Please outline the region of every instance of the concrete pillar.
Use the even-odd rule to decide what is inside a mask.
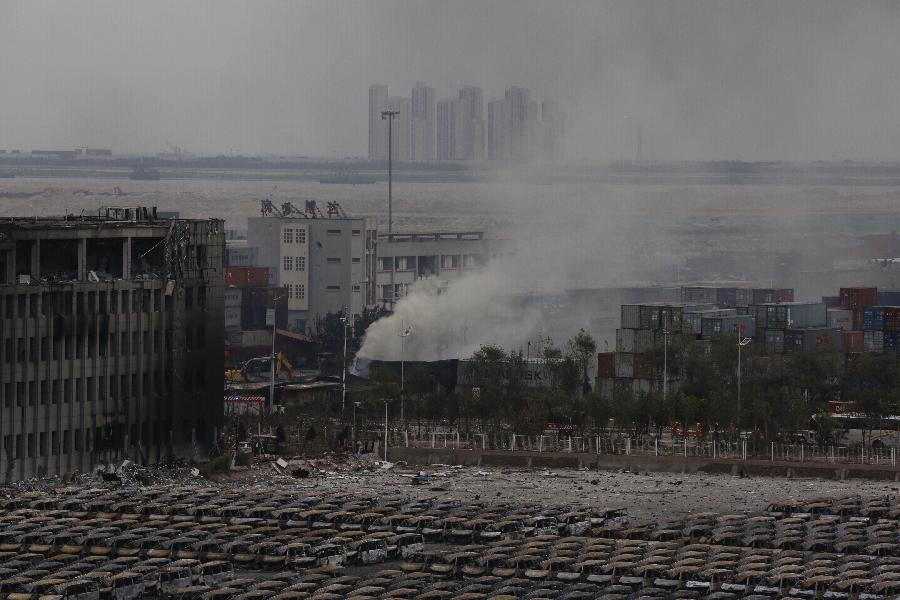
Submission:
[[[130,262],[131,256],[131,246],[132,238],[128,237],[123,239],[122,272],[122,279],[130,279],[131,275],[131,266]]]
[[[15,283],[15,271],[16,261],[15,248],[6,251],[5,280],[8,283]]]
[[[78,245],[77,254],[77,260],[78,280],[82,281],[86,279],[86,246],[87,238],[81,238],[77,240]]]
[[[39,281],[40,275],[40,240],[34,240],[32,244],[30,273],[33,282]]]

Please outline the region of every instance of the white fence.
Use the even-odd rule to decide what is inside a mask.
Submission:
[[[545,452],[647,456],[673,456],[736,460],[768,460],[772,462],[783,462],[887,465],[896,467],[898,453],[896,448],[856,446],[825,446],[755,442],[744,439],[733,441],[709,441],[685,439],[663,440],[652,436],[634,437],[626,435],[525,435],[513,433],[497,434],[478,433],[464,434],[457,431],[427,432],[420,433],[396,430],[389,432],[389,445],[394,446],[442,449],[497,450],[527,452]]]

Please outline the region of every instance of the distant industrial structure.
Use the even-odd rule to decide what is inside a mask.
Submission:
[[[377,274],[378,292],[377,303],[389,306],[397,299],[405,295],[412,284],[421,279],[434,278],[445,284],[458,277],[482,267],[490,260],[511,252],[511,244],[506,240],[485,238],[484,231],[470,232],[431,232],[379,234],[377,252]],[[393,271],[393,289],[391,285],[391,271]]]
[[[170,220],[159,217],[154,208],[134,207],[102,207],[96,215],[0,218],[0,454],[0,480],[5,482],[36,476],[88,471],[99,463],[127,458],[140,463],[156,463],[172,455],[199,458],[216,443],[222,421],[224,229],[222,220]]]
[[[381,112],[387,110],[397,111],[392,140],[393,159],[403,161],[439,161],[522,160],[539,159],[557,161],[563,158],[564,117],[556,101],[547,99],[540,103],[533,101],[529,89],[517,87],[507,89],[503,98],[491,100],[487,106],[486,120],[483,88],[467,85],[460,88],[457,97],[436,101],[434,89],[418,81],[410,98],[388,96],[387,85],[373,84],[369,89],[369,133],[368,156],[371,161],[388,159],[387,129],[381,118]]]

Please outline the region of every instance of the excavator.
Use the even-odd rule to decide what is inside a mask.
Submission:
[[[229,369],[225,371],[225,382],[244,383],[269,381],[271,374],[271,356],[254,357],[246,361],[237,369]],[[293,364],[280,352],[275,355],[275,371],[277,381],[293,381]]]

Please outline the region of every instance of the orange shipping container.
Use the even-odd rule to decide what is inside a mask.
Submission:
[[[842,344],[844,352],[848,354],[860,353],[864,352],[864,331],[842,331]]]
[[[598,353],[598,377],[607,378],[615,377],[615,353],[612,352]]]
[[[268,269],[264,267],[230,267],[226,269],[226,286],[238,288],[257,287],[268,287]]]
[[[866,307],[877,305],[877,288],[873,287],[853,287],[851,288],[840,288],[839,296],[841,304],[841,308],[849,310],[861,310]]]
[[[633,365],[635,379],[651,379],[652,373],[652,364],[645,354],[635,354]]]

